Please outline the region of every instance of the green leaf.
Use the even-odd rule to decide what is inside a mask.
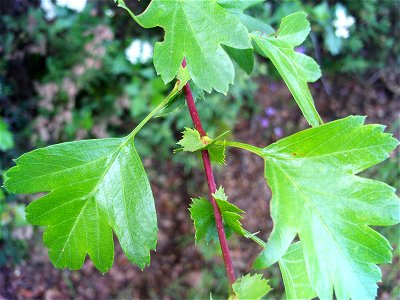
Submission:
[[[196,242],[197,242],[204,238],[208,242],[214,240],[218,241],[218,236],[216,233],[214,216],[213,215],[213,209],[211,203],[205,198],[192,198],[192,202],[190,206],[189,210],[191,214],[191,217],[194,222],[194,226],[196,231],[195,234],[195,238]]]
[[[311,285],[307,272],[306,266],[303,253],[301,242],[298,242],[291,245],[288,250],[285,254],[279,261],[279,265],[282,275],[284,283],[286,297],[288,300],[309,299],[315,298],[317,296]]]
[[[239,278],[232,286],[233,290],[235,293],[238,300],[245,300],[252,299],[256,300],[260,299],[268,293],[272,289],[268,284],[268,280],[264,279],[261,274],[257,274],[252,275],[248,274]]]
[[[264,2],[264,0],[217,0],[218,4],[219,4],[225,8],[238,10],[242,11],[253,6],[255,6]]]
[[[222,217],[225,224],[231,229],[235,232],[242,236],[245,236],[244,230],[240,222],[242,218],[241,214],[245,212],[227,200],[228,198],[225,193],[223,188],[221,186],[216,192],[212,194],[212,195],[216,201],[221,212]]]
[[[303,12],[297,12],[283,18],[280,25],[277,33],[277,37],[280,40],[285,42],[290,45],[294,47],[299,45],[303,43],[311,30],[309,21],[306,18],[307,14]]]
[[[253,50],[251,49],[237,49],[226,46],[223,46],[224,49],[228,54],[237,64],[240,68],[244,70],[247,74],[251,74],[253,70],[254,66],[254,57]]]
[[[210,159],[215,162],[222,164],[225,164],[225,146],[224,142],[220,142],[221,140],[228,132],[226,132],[214,139],[209,138],[211,137],[205,136],[201,137],[199,132],[197,130],[189,128],[185,128],[182,139],[176,143],[182,146],[182,147],[173,151],[176,152],[185,151],[194,152],[202,150],[208,150],[210,155]]]
[[[309,124],[315,127],[322,123],[322,121],[315,107],[313,99],[306,82],[313,82],[321,77],[321,72],[319,66],[312,58],[294,51],[294,47],[302,43],[310,31],[310,25],[306,18],[306,14],[299,12],[285,17],[282,21],[276,36],[269,36],[261,34],[250,34],[255,44],[255,48],[259,54],[270,59],[284,80],[289,89]]]
[[[267,267],[281,258],[286,252],[297,233],[302,242],[305,261],[311,283],[320,299],[331,299],[333,288],[338,299],[370,299],[376,296],[377,287],[376,282],[381,280],[381,273],[376,264],[391,262],[391,247],[386,239],[368,226],[389,226],[399,222],[400,202],[393,188],[381,182],[363,178],[354,175],[386,159],[398,143],[390,134],[383,133],[384,126],[378,125],[363,125],[365,117],[352,116],[317,127],[302,131],[258,151],[265,160],[265,177],[272,191],[271,210],[274,227],[265,249],[256,260],[255,267]]]
[[[163,117],[171,113],[175,112],[179,110],[185,106],[187,106],[184,93],[180,92],[180,93],[170,99],[166,104],[161,111],[156,117]],[[194,100],[195,104],[196,103],[200,101],[205,101],[205,98],[204,91],[197,87],[192,80],[189,80],[190,86]],[[180,82],[185,82],[186,78],[184,78],[188,75],[182,74],[180,75],[178,71],[177,79],[180,80],[177,88],[180,90],[184,87],[183,86]],[[188,74],[186,68],[185,69],[184,67],[185,71],[183,72]]]
[[[49,192],[44,196],[31,203],[26,210],[28,221],[33,224],[47,226],[44,236],[44,243],[49,249],[50,259],[57,268],[68,267],[72,269],[80,269],[88,253],[97,269],[104,273],[112,266],[114,253],[113,248],[113,230],[118,238],[122,248],[129,260],[143,269],[150,261],[150,250],[155,249],[157,237],[157,223],[154,202],[149,182],[133,143],[133,138],[120,139],[88,140],[59,144],[35,150],[23,155],[16,160],[17,165],[6,173],[5,188],[14,193],[28,193]]]
[[[13,136],[11,132],[8,130],[8,126],[7,123],[4,122],[2,118],[0,118],[0,151],[6,151],[12,149],[14,146]]]
[[[217,0],[218,4],[219,4],[233,13],[239,18],[241,22],[245,25],[249,32],[259,31],[265,34],[271,34],[276,31],[269,25],[264,22],[249,15],[244,13],[243,11],[250,7],[260,4],[264,2],[264,0]]]
[[[182,146],[181,150],[183,151],[194,152],[205,148],[206,144],[204,139],[203,141],[200,135],[200,134],[197,130],[189,128],[185,128],[183,132],[183,134],[182,139],[176,143]]]
[[[166,83],[174,79],[185,56],[190,76],[195,83],[202,89],[209,92],[213,89],[222,93],[226,93],[230,84],[234,82],[234,70],[232,62],[227,53],[223,50],[222,45],[240,49],[247,49],[252,48],[246,28],[235,15],[222,7],[215,1],[185,1],[153,0],[142,14],[137,16],[131,16],[144,28],[161,27],[165,30],[165,41],[156,43],[154,50],[154,64],[157,72]],[[127,7],[120,3],[120,7]]]
[[[177,74],[177,79],[179,83],[178,86],[178,90],[180,91],[186,84],[190,79],[190,75],[187,67],[184,67],[180,66],[180,67]]]
[[[208,244],[211,240],[218,241],[218,235],[215,222],[213,208],[210,202],[206,198],[193,198],[189,210],[196,230],[195,237],[197,242],[204,238]],[[222,215],[225,231],[228,239],[233,231],[243,236],[245,235],[244,231],[240,222],[242,218],[240,214],[245,213],[240,208],[227,201],[227,197],[224,192],[224,188],[220,187],[213,196],[217,203]]]

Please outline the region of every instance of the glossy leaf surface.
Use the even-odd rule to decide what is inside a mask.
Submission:
[[[44,196],[31,203],[26,210],[28,221],[33,224],[47,226],[44,236],[44,241],[49,250],[50,259],[57,268],[80,269],[87,253],[97,268],[103,273],[112,266],[114,254],[113,247],[113,230],[118,238],[122,248],[129,260],[143,269],[150,261],[150,250],[155,249],[157,237],[157,222],[153,197],[148,180],[132,139],[115,139],[89,140],[59,144],[35,150],[23,155],[15,161],[17,165],[9,170],[6,175],[5,187],[14,193],[27,193],[49,192]]]
[[[294,47],[299,45],[305,40],[310,30],[310,25],[306,18],[306,14],[302,12],[298,12],[283,18],[279,28],[275,36],[257,33],[251,35],[256,47],[255,48],[259,54],[270,59],[282,77],[309,124],[315,127],[322,123],[322,121],[315,107],[313,99],[306,82],[313,82],[321,77],[321,72],[317,63],[310,57],[295,51]]]
[[[186,57],[187,64],[190,76],[197,86],[204,90],[209,92],[213,89],[219,92],[226,93],[229,85],[233,83],[234,77],[234,70],[232,62],[227,53],[223,50],[222,45],[238,49],[247,49],[252,48],[246,27],[242,24],[236,16],[221,6],[215,1],[201,1],[191,0],[187,1],[153,0],[145,11],[135,18],[140,25],[146,28],[161,27],[165,30],[165,38],[163,42],[156,43],[154,50],[154,66],[165,82],[169,82],[175,77],[184,57]]]
[[[386,159],[398,143],[390,134],[383,133],[384,126],[378,125],[363,125],[364,117],[351,116],[319,127],[302,131],[260,150],[260,154],[266,161],[265,177],[272,190],[271,213],[274,223],[274,227],[265,249],[255,262],[255,267],[266,267],[277,261],[285,254],[297,233],[302,243],[306,265],[312,286],[320,299],[332,299],[333,288],[338,299],[370,299],[376,296],[377,287],[376,282],[381,281],[381,271],[375,264],[391,262],[391,247],[387,240],[377,232],[368,226],[389,226],[399,222],[399,200],[393,188],[381,182],[363,178],[354,175]]]

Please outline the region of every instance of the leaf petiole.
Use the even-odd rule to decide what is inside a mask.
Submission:
[[[245,235],[243,236],[245,237],[249,239],[250,239],[255,242],[259,245],[264,248],[266,247],[266,242],[265,242],[256,236],[256,233],[252,233],[243,228],[243,231]]]
[[[227,146],[241,149],[246,150],[255,154],[259,156],[263,157],[262,153],[262,149],[252,145],[238,142],[232,141],[226,141],[224,142],[225,146]]]
[[[171,92],[162,100],[160,104],[158,104],[156,108],[152,111],[134,128],[131,133],[127,136],[126,141],[128,141],[135,136],[146,123],[164,107],[170,100],[174,98],[179,91],[179,80],[175,85]]]

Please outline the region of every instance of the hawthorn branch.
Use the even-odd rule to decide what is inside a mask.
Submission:
[[[226,271],[230,286],[230,289],[232,289],[232,285],[236,280],[230,253],[224,229],[223,222],[220,210],[212,194],[216,192],[216,185],[208,150],[202,150],[201,153],[206,176],[209,190],[209,199],[212,205],[221,249]],[[195,129],[199,132],[201,137],[206,136],[206,134],[204,130],[196,107],[190,87],[189,82],[184,86],[185,97],[189,110]],[[186,67],[186,61],[184,60],[181,66]]]

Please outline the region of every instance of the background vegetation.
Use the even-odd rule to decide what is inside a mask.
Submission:
[[[33,0],[2,0],[0,6],[0,173],[12,166],[12,159],[27,151],[50,144],[71,140],[125,135],[161,100],[168,89],[156,75],[151,62],[152,44],[162,36],[162,30],[143,30],[134,24],[128,15],[111,1]],[[24,219],[24,208],[33,198],[11,195],[0,189],[0,298],[92,299],[129,298],[162,298],[166,299],[207,298],[211,289],[215,299],[225,294],[226,284],[222,262],[217,245],[194,245],[192,224],[187,210],[191,196],[197,196],[206,192],[199,158],[187,153],[171,154],[183,128],[191,125],[189,114],[183,104],[176,111],[153,120],[138,136],[137,146],[150,177],[155,195],[160,226],[158,249],[152,257],[152,266],[143,272],[127,262],[118,247],[114,267],[105,275],[99,274],[88,261],[81,271],[56,270],[51,266],[41,240],[42,229],[29,226]],[[312,33],[305,46],[296,50],[314,57],[321,66],[324,77],[311,87],[317,107],[326,121],[352,114],[368,115],[367,123],[383,123],[399,139],[400,125],[400,45],[399,2],[394,0],[377,1],[308,1],[268,1],[251,12],[274,26],[287,14],[301,10],[308,12],[312,27]],[[290,99],[290,95],[272,65],[258,62],[251,78],[238,69],[235,85],[231,87],[228,95],[197,93],[198,108],[210,137],[228,130],[238,139],[261,146],[306,127],[306,122]],[[272,226],[268,209],[270,192],[262,179],[262,163],[256,158],[233,150],[225,167],[218,169],[217,182],[225,186],[230,199],[246,210],[245,226],[254,231],[262,230],[267,238]],[[399,226],[384,229],[394,249],[394,264],[382,266],[384,282],[380,287],[380,298],[394,299],[400,296],[399,271]],[[230,241],[236,272],[248,272],[252,260],[260,249],[240,239]],[[391,160],[385,162],[367,174],[399,188],[399,160],[396,154]],[[279,271],[273,268],[265,271],[274,289],[271,297],[282,298],[283,289]],[[137,12],[141,12],[149,1],[125,1]]]

